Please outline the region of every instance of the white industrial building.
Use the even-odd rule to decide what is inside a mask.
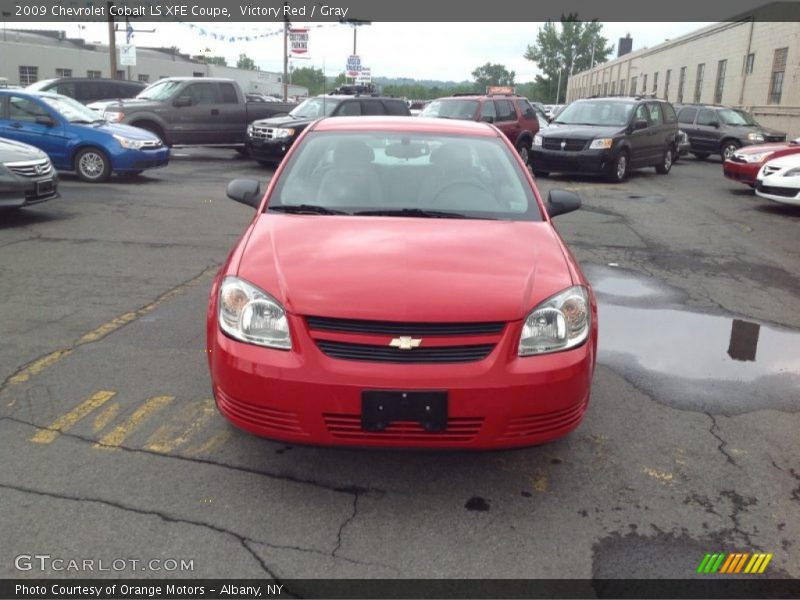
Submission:
[[[172,48],[136,48],[136,66],[128,67],[118,66],[116,74],[110,74],[110,61],[108,45],[89,44],[81,39],[68,39],[63,31],[29,31],[7,30],[0,39],[0,78],[6,78],[8,84],[26,86],[35,81],[60,77],[112,77],[150,83],[162,78],[173,76],[222,77],[236,80],[245,92],[257,92],[272,95],[283,95],[282,74],[262,71],[255,71],[208,64],[201,57],[191,57]],[[289,85],[288,96],[306,96],[308,92],[306,87]]]
[[[715,24],[655,46],[628,53],[588,70],[574,74],[568,79],[567,100],[603,95],[652,95],[676,103],[696,103],[721,104],[748,109],[762,125],[788,132],[790,138],[800,136],[800,21],[762,20],[752,18]],[[622,38],[619,47],[624,51],[631,41]]]

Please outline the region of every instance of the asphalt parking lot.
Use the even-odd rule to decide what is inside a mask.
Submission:
[[[247,577],[612,578],[692,577],[706,552],[773,552],[765,577],[800,577],[800,251],[800,211],[754,197],[748,188],[723,179],[719,161],[681,160],[666,177],[644,169],[619,186],[590,179],[557,177],[539,180],[543,192],[556,186],[579,191],[585,207],[555,221],[595,287],[600,304],[600,354],[588,415],[574,434],[554,443],[522,450],[489,453],[364,451],[291,446],[257,438],[229,426],[214,409],[206,366],[205,313],[209,280],[251,217],[250,209],[225,199],[225,184],[233,177],[269,178],[271,172],[226,150],[177,150],[168,168],[95,186],[64,174],[61,199],[0,217],[3,310],[0,319],[0,437],[4,458],[0,476],[0,577],[76,577],[87,573],[15,569],[15,556],[38,553],[71,559],[193,560],[193,570],[154,571],[128,566],[113,577]]]

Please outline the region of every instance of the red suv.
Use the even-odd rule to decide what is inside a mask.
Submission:
[[[539,131],[539,124],[534,108],[526,98],[512,94],[494,95],[454,94],[454,96],[442,98],[433,101],[425,107],[420,116],[481,121],[492,123],[501,130],[516,148],[523,160],[527,165],[534,135]]]

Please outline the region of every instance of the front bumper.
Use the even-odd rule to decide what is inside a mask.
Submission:
[[[756,178],[762,163],[743,163],[726,160],[723,164],[723,171],[726,178],[748,185],[754,186]]]
[[[60,197],[58,190],[58,178],[54,171],[45,177],[31,178],[16,176],[12,179],[0,178],[0,208],[19,208],[43,202]]]
[[[607,172],[614,158],[611,149],[595,150],[565,151],[543,149],[542,147],[534,147],[530,154],[530,163],[534,171],[601,174]]]
[[[294,141],[290,138],[286,138],[278,140],[255,138],[248,136],[246,143],[246,147],[251,157],[257,160],[280,162],[286,154]]]
[[[784,182],[778,180],[783,179],[781,175],[756,180],[755,189],[757,195],[763,198],[769,199],[779,203],[796,206],[800,206],[800,178],[793,178],[797,183],[792,187],[784,185],[775,185],[779,183],[783,184]]]
[[[155,168],[159,168],[167,166],[170,158],[170,150],[168,146],[154,149],[142,149],[138,150],[130,149],[121,149],[112,156],[113,171],[117,173],[136,172]]]
[[[508,323],[499,342],[484,360],[454,364],[407,364],[364,362],[330,357],[320,350],[302,318],[290,315],[293,340],[292,351],[281,351],[238,342],[221,333],[214,319],[209,332],[210,368],[214,394],[219,409],[230,422],[257,435],[289,442],[326,445],[420,448],[460,448],[483,449],[529,446],[565,436],[580,424],[587,408],[595,360],[596,326],[583,346],[563,352],[523,358],[516,356],[520,323]],[[436,390],[448,393],[448,426],[443,432],[427,432],[415,421],[400,421],[379,432],[361,430],[361,397],[364,390],[392,390],[399,391]]]

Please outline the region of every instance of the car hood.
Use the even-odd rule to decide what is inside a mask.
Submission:
[[[523,319],[537,303],[573,284],[559,240],[549,223],[474,220],[295,215],[260,214],[247,243],[238,267],[238,276],[256,285],[277,298],[291,314],[345,318],[402,321],[507,321]]]
[[[724,128],[724,132],[733,134],[738,137],[746,138],[749,133],[759,133],[763,135],[776,136],[785,136],[785,132],[780,131],[761,126],[753,126],[729,125]]]
[[[256,125],[266,127],[295,127],[306,126],[317,119],[298,118],[287,115],[283,115],[264,119],[260,119],[253,122],[253,125]]]
[[[736,150],[736,154],[747,155],[758,154],[764,152],[773,152],[792,148],[796,148],[800,149],[800,145],[786,142],[774,142],[776,143],[758,144],[759,145],[746,146]]]
[[[765,164],[771,167],[777,167],[781,169],[789,168],[793,168],[800,167],[800,154],[791,154],[785,156],[779,157],[769,161]]]
[[[0,138],[0,163],[42,159],[47,157],[46,153],[35,147],[22,143],[3,138]]]
[[[109,111],[114,111],[127,108],[146,109],[150,108],[155,109],[165,109],[165,107],[171,108],[171,105],[163,102],[147,99],[131,98],[126,99],[120,99],[107,103],[104,101],[98,101],[98,104],[104,104],[104,110]]]
[[[626,128],[623,126],[592,126],[552,123],[544,130],[540,131],[541,136],[547,138],[553,137],[560,138],[591,139],[599,137],[612,137],[618,134]]]
[[[138,127],[122,124],[107,122],[101,125],[79,124],[74,123],[71,125],[85,127],[112,135],[120,135],[133,140],[147,141],[160,140],[160,138],[153,133]]]

